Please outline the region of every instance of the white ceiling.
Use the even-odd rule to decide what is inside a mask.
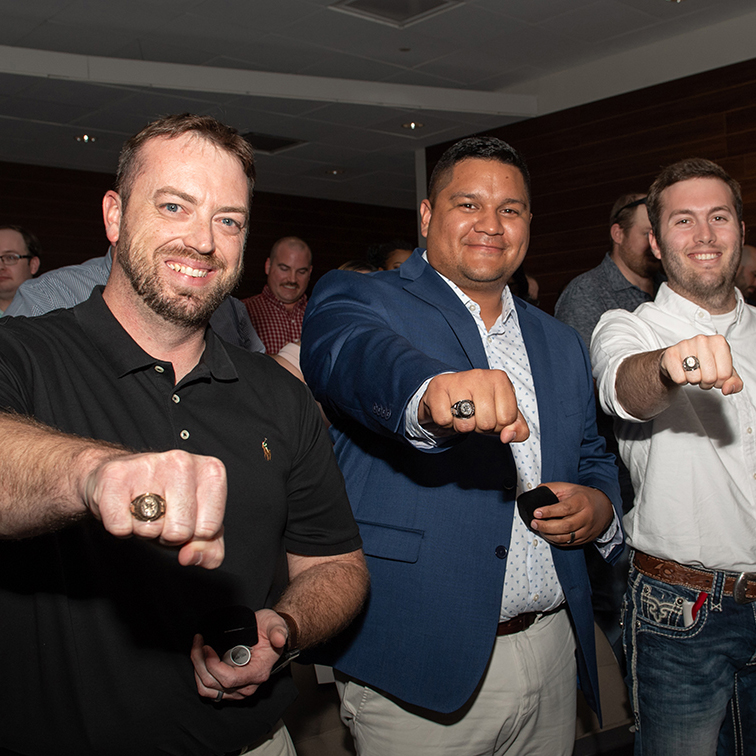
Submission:
[[[756,12],[753,0],[471,0],[402,29],[333,11],[333,0],[0,0],[0,160],[113,173],[121,142],[159,114],[186,111],[211,114],[241,130],[301,139],[306,143],[275,155],[258,155],[259,190],[407,208],[417,206],[416,174],[423,175],[423,147],[549,112],[754,57]],[[401,126],[412,119],[425,125],[414,133]],[[85,132],[97,139],[86,146],[74,138]]]

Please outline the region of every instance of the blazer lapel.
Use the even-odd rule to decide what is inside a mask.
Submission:
[[[530,313],[530,306],[515,298],[515,305],[525,346],[528,354],[537,400],[541,442],[541,480],[546,481],[552,480],[554,475],[554,463],[556,456],[556,429],[555,410],[557,385],[553,373],[550,350],[541,322]]]
[[[455,293],[440,276],[422,257],[422,250],[416,250],[411,258],[400,267],[400,274],[404,282],[403,287],[409,293],[437,309],[448,323],[473,368],[488,368],[488,363],[478,329],[473,318]]]

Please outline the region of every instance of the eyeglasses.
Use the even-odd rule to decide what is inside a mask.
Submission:
[[[30,254],[25,255],[21,255],[13,253],[0,255],[0,263],[5,266],[15,266],[20,259],[29,259],[34,256]]]

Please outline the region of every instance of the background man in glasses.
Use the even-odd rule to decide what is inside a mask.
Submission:
[[[4,314],[14,297],[17,290],[22,283],[35,275],[40,265],[40,246],[36,236],[22,227],[14,225],[2,225],[0,229],[0,318]]]

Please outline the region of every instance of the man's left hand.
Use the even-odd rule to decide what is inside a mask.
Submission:
[[[546,484],[558,497],[558,503],[536,509],[530,526],[551,543],[558,546],[580,546],[596,540],[609,526],[613,520],[614,512],[610,499],[602,492],[593,488],[565,482],[550,482]]]
[[[191,652],[198,692],[201,696],[216,700],[242,700],[255,693],[258,687],[269,678],[271,670],[280,658],[288,637],[288,628],[284,619],[271,609],[263,609],[256,612],[258,635],[258,643],[251,649],[252,655],[250,660],[245,666],[236,666],[224,663],[210,646],[205,645],[201,635],[195,636]],[[222,699],[218,697],[222,691]]]

